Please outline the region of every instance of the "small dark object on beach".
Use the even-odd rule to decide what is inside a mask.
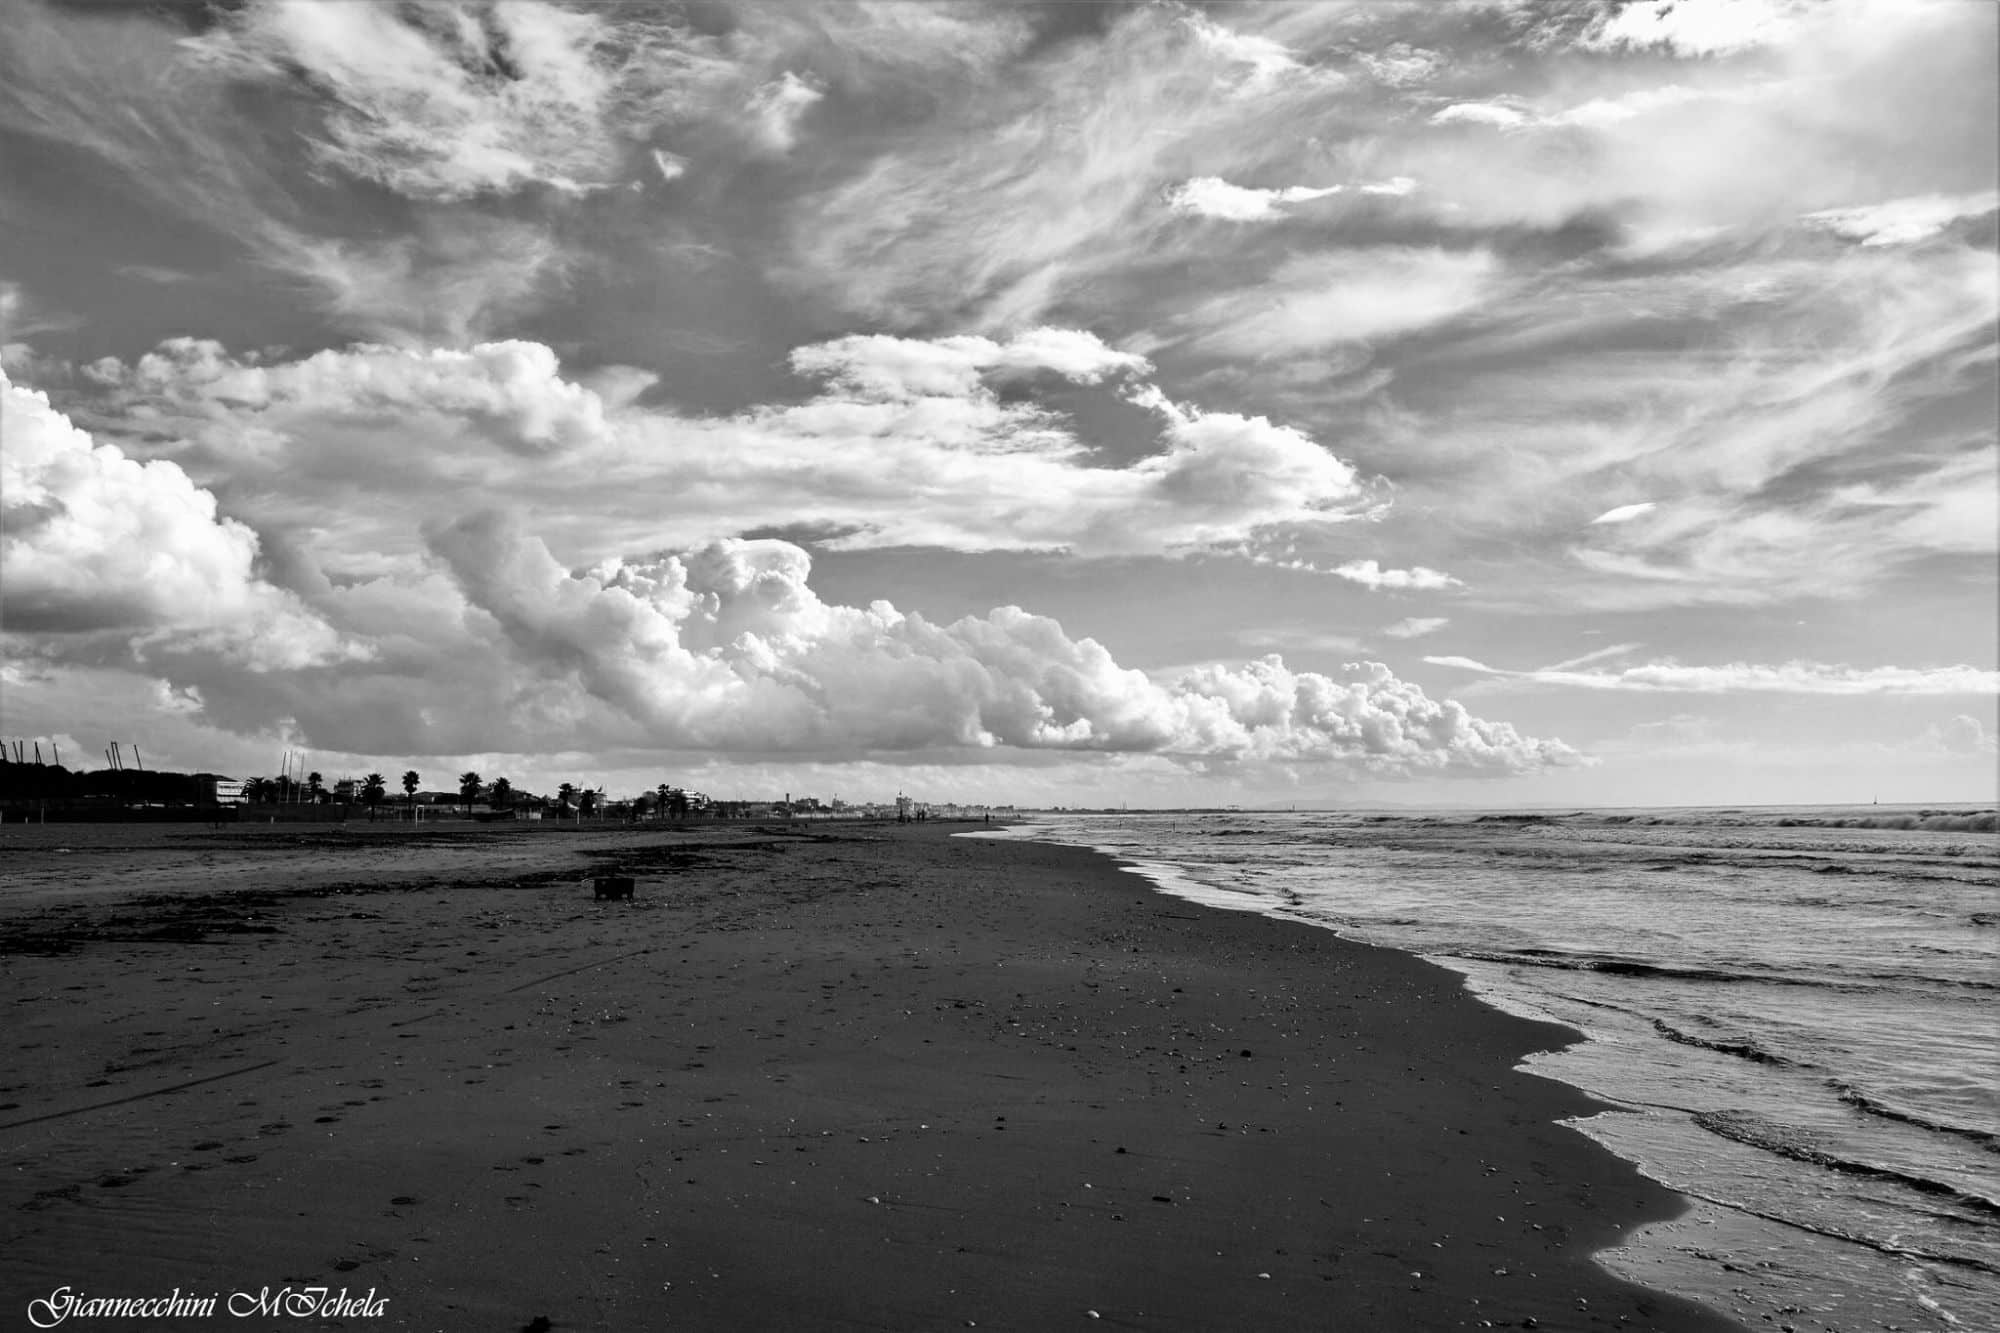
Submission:
[[[635,891],[635,879],[629,876],[600,876],[593,879],[593,895],[595,899],[633,899]]]
[[[520,1333],[550,1333],[554,1326],[546,1315],[538,1315],[523,1326]]]

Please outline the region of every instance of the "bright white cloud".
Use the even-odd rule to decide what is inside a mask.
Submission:
[[[2000,191],[1991,190],[1979,193],[1953,196],[1934,194],[1914,196],[1863,206],[1822,210],[1803,216],[1807,225],[1871,247],[1910,244],[1930,238],[1961,219],[1980,217],[2000,210]]]
[[[1429,635],[1446,627],[1451,622],[1445,617],[1409,617],[1385,626],[1381,633],[1388,637],[1398,639],[1409,639]]]
[[[1526,113],[1510,105],[1499,103],[1456,103],[1435,112],[1429,120],[1435,125],[1469,124],[1490,126],[1503,129],[1517,128],[1529,124],[1532,118]]]
[[[1334,196],[1343,192],[1344,187],[1290,187],[1270,189],[1236,186],[1218,177],[1199,177],[1184,182],[1168,194],[1168,208],[1177,213],[1241,222],[1269,220],[1285,216],[1282,206]]]
[[[1657,506],[1656,502],[1644,501],[1615,507],[1600,514],[1590,521],[1592,525],[1616,524],[1623,523],[1642,516],[1654,510]]]
[[[0,577],[10,634],[52,634],[113,631],[165,641],[212,640],[257,670],[300,667],[356,654],[290,595],[264,582],[254,571],[259,541],[248,526],[218,514],[215,498],[170,461],[133,461],[115,447],[97,444],[37,391],[19,388],[0,373],[0,496],[4,496],[4,538],[0,538]]]
[[[562,378],[555,354],[543,344],[519,341],[478,344],[468,350],[407,350],[369,345],[317,353],[302,360],[267,364],[237,361],[213,341],[175,339],[137,360],[129,370],[114,361],[100,362],[99,376],[137,390],[205,400],[229,411],[363,423],[460,420],[505,449],[532,455],[574,451],[606,443],[611,428],[598,393]]]
[[[1146,374],[1152,369],[1145,357],[1112,349],[1088,332],[1042,327],[1023,332],[1003,343],[979,336],[960,336],[931,340],[906,339],[883,335],[855,335],[794,350],[791,360],[795,372],[824,378],[837,388],[868,398],[910,398],[924,396],[972,396],[980,392],[982,376],[994,372],[1049,372],[1079,383],[1095,384],[1116,373]]]
[[[1726,55],[1769,43],[1790,35],[1811,7],[1809,0],[1625,0],[1622,6],[1595,25],[1579,44],[1599,49],[1661,48],[1686,57]]]
[[[1166,685],[1117,664],[1094,640],[1070,638],[1055,621],[1010,607],[940,626],[877,601],[865,609],[828,605],[807,586],[810,559],[802,549],[779,541],[726,541],[689,554],[571,574],[541,544],[505,520],[487,514],[433,530],[430,541],[470,600],[499,624],[516,668],[580,686],[645,728],[655,744],[744,752],[895,751],[937,746],[1161,753],[1185,759],[1270,759],[1342,765],[1373,773],[1507,774],[1575,761],[1574,751],[1471,716],[1452,701],[1435,701],[1379,664],[1363,664],[1335,677],[1291,670],[1273,656],[1236,668],[1202,668]]]
[[[1462,585],[1460,580],[1438,570],[1417,566],[1408,569],[1384,568],[1374,558],[1347,562],[1330,571],[1339,577],[1374,590],[1380,589],[1433,591]]]
[[[1532,671],[1508,671],[1462,657],[1426,657],[1426,662],[1514,680],[1587,689],[1671,693],[1769,693],[1846,696],[1904,695],[1937,696],[2000,693],[2000,672],[1961,665],[1926,668],[1881,667],[1865,668],[1797,661],[1776,665],[1734,663],[1716,666],[1694,666],[1665,662],[1633,666],[1614,671],[1588,672],[1555,668]]]

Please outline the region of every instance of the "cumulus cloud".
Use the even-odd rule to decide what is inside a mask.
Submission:
[[[1822,210],[1805,215],[1801,220],[1810,226],[1871,247],[1911,244],[1935,236],[1959,220],[1980,217],[2000,210],[2000,191],[1989,190],[1979,193],[1960,195],[1927,194],[1886,201],[1872,205]]]
[[[1432,591],[1463,585],[1459,579],[1438,570],[1417,566],[1407,569],[1384,568],[1374,558],[1343,563],[1331,571],[1334,575],[1374,590],[1386,589]]]
[[[1437,632],[1451,623],[1447,617],[1409,617],[1384,627],[1381,633],[1390,638],[1407,639],[1425,636]]]
[[[610,428],[603,401],[596,392],[561,377],[555,353],[543,344],[519,341],[478,344],[468,350],[434,349],[421,351],[368,345],[316,353],[301,360],[263,364],[257,359],[237,360],[215,341],[183,338],[166,342],[128,367],[108,358],[93,369],[100,382],[179,397],[206,400],[228,410],[345,422],[404,423],[412,416],[460,419],[506,449],[531,455],[571,451],[606,442]]]
[[[977,335],[924,340],[878,335],[855,335],[795,349],[790,362],[797,373],[825,378],[836,387],[867,397],[972,396],[980,391],[982,376],[992,372],[1050,372],[1078,383],[1095,384],[1114,374],[1150,372],[1151,364],[1142,356],[1112,349],[1088,332],[1042,327],[1020,333],[1003,344]]]
[[[648,376],[607,369],[587,385],[568,379],[546,345],[510,340],[452,352],[361,346],[290,361],[234,358],[216,343],[178,339],[129,365],[108,359],[78,373],[109,396],[96,407],[105,420],[152,423],[131,447],[167,452],[204,475],[230,479],[248,514],[264,531],[304,531],[338,561],[409,550],[409,533],[440,506],[551,507],[559,516],[552,534],[566,553],[593,559],[651,540],[688,544],[759,529],[806,524],[833,550],[923,546],[962,550],[1037,550],[1096,556],[1231,551],[1271,530],[1340,522],[1380,508],[1380,488],[1302,431],[1267,418],[1179,404],[1141,380],[1150,363],[1081,331],[1038,327],[1001,341],[971,335],[925,340],[863,334],[794,349],[792,366],[821,387],[804,401],[702,418],[633,402]],[[1157,418],[1154,450],[1115,462],[1096,453],[1036,397],[1048,378],[1115,389]],[[365,484],[374,496],[368,506],[326,505]],[[169,420],[188,441],[150,438]]]
[[[1736,663],[1714,666],[1692,666],[1663,661],[1615,670],[1588,672],[1555,668],[1532,671],[1509,671],[1462,657],[1427,657],[1424,661],[1496,677],[1586,689],[1673,693],[1769,693],[1846,696],[1906,695],[1937,696],[2000,693],[2000,672],[1963,665],[1922,668],[1884,667],[1864,668],[1798,661],[1777,665]]]
[[[808,585],[811,558],[799,547],[773,540],[719,542],[694,552],[571,573],[512,521],[487,513],[431,530],[429,541],[472,604],[493,617],[518,668],[572,682],[643,726],[654,743],[750,753],[914,750],[932,746],[1158,753],[1191,760],[1280,760],[1341,765],[1382,775],[1521,773],[1577,760],[1569,746],[1522,736],[1509,725],[1476,719],[1454,701],[1437,701],[1374,662],[1350,667],[1339,678],[1288,669],[1275,655],[1236,668],[1202,667],[1165,684],[1118,664],[1098,642],[1069,637],[1057,622],[1010,606],[940,625],[878,601],[864,608],[825,604]]]
[[[0,538],[0,587],[4,587],[8,632],[15,634],[66,634],[106,630],[150,637],[151,642],[203,640],[233,653],[256,669],[294,668],[356,654],[332,630],[288,594],[262,581],[254,570],[259,542],[248,526],[219,514],[215,498],[169,461],[138,462],[80,430],[40,392],[19,388],[0,373],[0,495],[4,495],[4,538]]]
[[[1989,731],[1979,717],[1961,713],[1954,716],[1942,725],[1932,724],[1920,738],[1920,743],[1942,749],[1948,753],[1968,755],[2000,753],[2000,735]]]

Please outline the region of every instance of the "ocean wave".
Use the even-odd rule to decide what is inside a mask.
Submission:
[[[1579,955],[1539,949],[1496,951],[1458,949],[1449,951],[1449,955],[1474,960],[1561,970],[1646,978],[1717,983],[1738,983],[1749,982],[1785,985],[1822,986],[1832,989],[1852,989],[1847,986],[1816,979],[1773,974],[1738,972],[1710,968],[1647,962],[1627,958]]]
[[[1797,1161],[1846,1174],[1887,1181],[1935,1198],[1942,1198],[1970,1212],[2000,1218],[2000,1202],[1941,1181],[1890,1168],[1840,1157],[1810,1143],[1797,1131],[1745,1111],[1725,1110],[1696,1113],[1691,1119],[1695,1125],[1720,1137]]]
[[[1830,1079],[1826,1082],[1836,1093],[1840,1101],[1865,1114],[1960,1138],[1973,1143],[1990,1152],[2000,1153],[2000,1136],[1990,1132],[1943,1122],[1890,1106],[1837,1079]]]
[[[1659,1018],[1654,1018],[1651,1025],[1660,1035],[1673,1042],[1733,1056],[1761,1064],[1786,1067],[1796,1067],[1798,1062],[1766,1050],[1748,1042],[1719,1041],[1698,1037],[1675,1028]]]
[[[1817,827],[1879,829],[1903,831],[1948,832],[1994,832],[2000,829],[2000,815],[1992,811],[1974,813],[1926,810],[1906,814],[1833,817],[1790,816],[1771,821],[1775,827]]]

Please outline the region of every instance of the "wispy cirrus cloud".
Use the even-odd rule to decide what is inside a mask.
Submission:
[[[702,89],[735,73],[711,47],[638,10],[581,10],[537,0],[480,8],[439,3],[399,7],[263,0],[223,12],[215,29],[184,44],[199,60],[230,78],[281,88],[303,82],[316,94],[318,125],[305,142],[321,167],[419,199],[450,201],[538,186],[571,194],[607,186],[623,177],[632,148],[671,115],[687,113]],[[786,90],[752,115],[790,116],[797,94]]]
[[[1870,247],[1909,244],[1928,239],[1960,220],[1982,217],[2000,211],[2000,189],[1955,196],[1926,194],[1853,207],[1819,210],[1800,219],[1809,225]]]
[[[1584,657],[1569,665],[1530,671],[1505,670],[1460,656],[1425,657],[1428,663],[1526,683],[1594,690],[1709,694],[1754,693],[1849,696],[1911,695],[1924,696],[1978,695],[2000,692],[2000,672],[1963,665],[1920,668],[1888,666],[1865,668],[1797,661],[1776,665],[1741,663],[1701,666],[1664,662],[1633,666],[1614,671],[1581,671],[1573,668],[1592,659]]]

